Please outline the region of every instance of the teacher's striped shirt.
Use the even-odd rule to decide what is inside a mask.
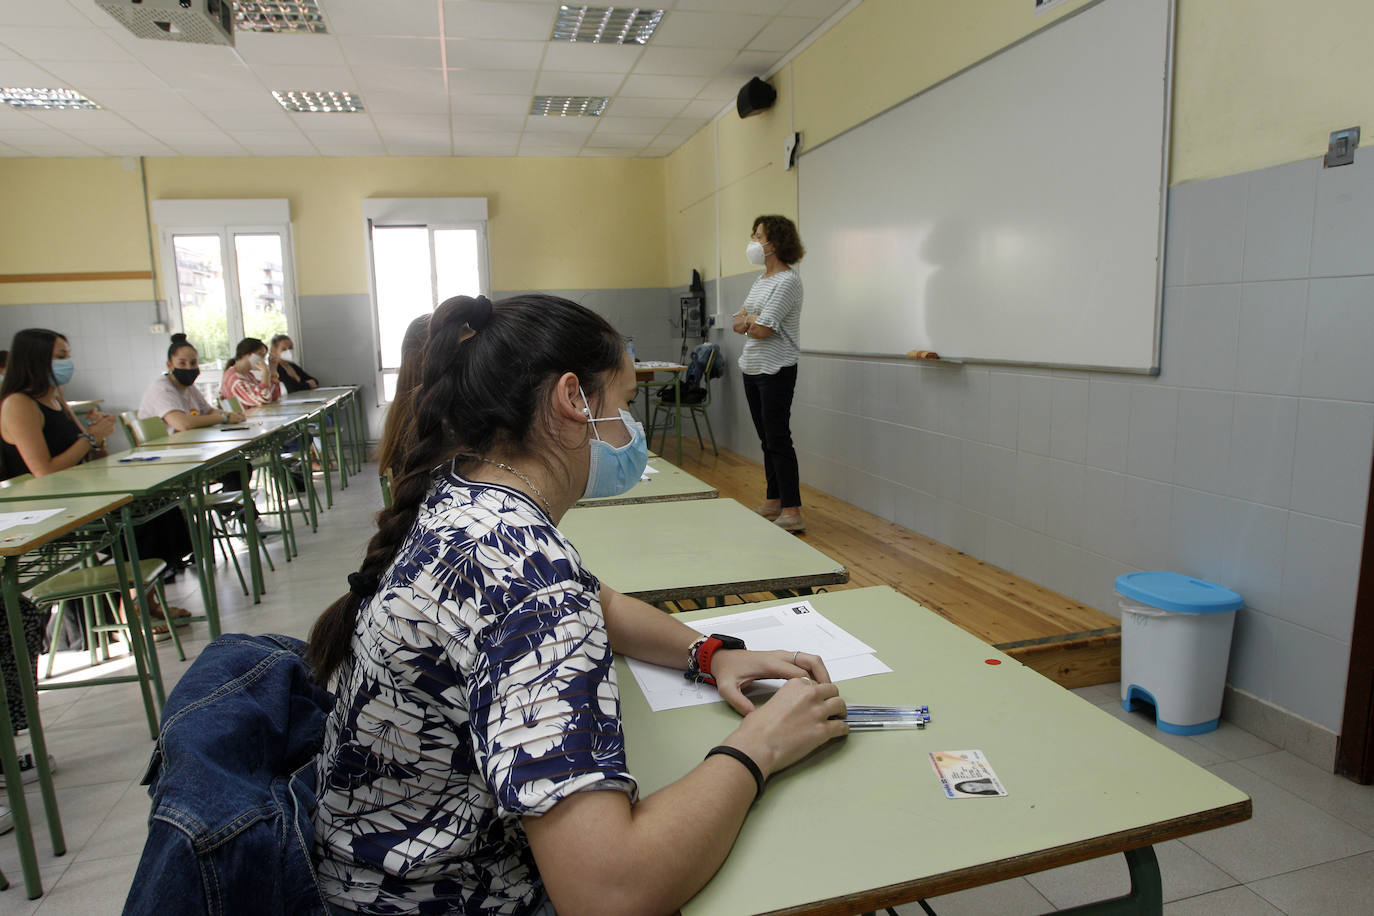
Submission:
[[[768,277],[760,276],[754,283],[743,304],[746,313],[756,315],[755,324],[771,328],[774,333],[766,339],[746,338],[738,364],[743,373],[757,375],[771,375],[788,366],[795,365],[800,358],[800,316],[803,303],[803,287],[800,276],[793,267]]]

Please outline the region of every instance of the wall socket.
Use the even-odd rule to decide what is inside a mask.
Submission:
[[[1334,131],[1330,134],[1328,150],[1324,159],[1324,167],[1328,168],[1352,164],[1354,160],[1355,150],[1359,145],[1360,133],[1360,126]]]
[[[155,322],[149,325],[149,333],[155,335],[167,334],[167,324],[164,322]]]

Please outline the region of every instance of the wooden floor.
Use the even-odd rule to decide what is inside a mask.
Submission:
[[[1119,681],[1120,626],[1113,617],[862,510],[811,487],[803,486],[804,516],[808,525],[804,540],[850,569],[849,587],[888,585],[1067,688]],[[761,465],[722,449],[717,458],[708,448],[703,454],[689,437],[685,442],[683,468],[719,489],[721,498],[733,498],[751,507],[763,501],[764,485]],[[743,596],[744,600],[765,600],[769,595]]]

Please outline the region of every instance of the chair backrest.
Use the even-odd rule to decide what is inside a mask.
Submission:
[[[392,490],[393,482],[393,475],[391,469],[384,469],[379,475],[379,484],[381,491],[384,507],[391,507],[393,500]]]
[[[220,398],[220,402],[227,412],[234,413],[244,413],[240,400],[235,397],[229,396],[224,396]]]
[[[138,418],[134,411],[125,411],[120,414],[120,420],[131,443],[136,446],[141,446],[156,440],[166,438],[168,434],[165,423],[159,418]]]

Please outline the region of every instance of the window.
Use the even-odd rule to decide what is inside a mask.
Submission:
[[[288,204],[285,200],[181,200],[153,202],[153,213],[160,232],[164,291],[171,301],[181,330],[198,350],[203,373],[196,386],[215,404],[223,371],[239,340],[251,336],[267,342],[276,334],[290,334],[298,357],[303,350],[295,301]]]
[[[377,358],[376,369],[379,404],[389,403],[395,396],[396,379],[401,357],[401,342],[410,323],[451,296],[489,294],[489,281],[485,198],[448,198],[440,199],[364,199],[373,319]]]

